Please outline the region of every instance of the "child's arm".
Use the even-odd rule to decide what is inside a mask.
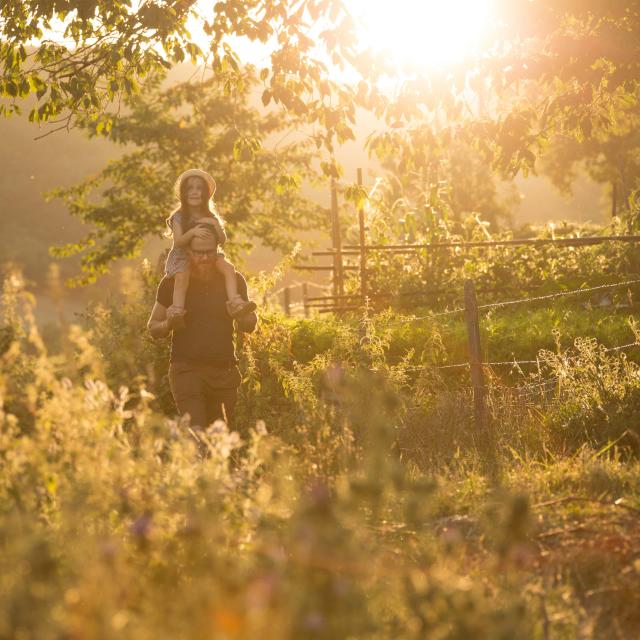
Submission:
[[[176,247],[184,247],[188,246],[190,242],[193,237],[193,228],[188,231],[184,232],[182,225],[178,219],[174,218],[172,221],[173,245]]]
[[[176,237],[176,231],[173,232],[173,247],[188,247],[191,242],[194,238],[199,238],[206,240],[209,236],[209,232],[205,229],[194,227],[183,233],[179,233],[179,241]],[[176,227],[180,226],[176,224]]]
[[[223,227],[220,222],[216,217],[210,216],[206,216],[198,220],[198,224],[204,224],[208,225],[213,228],[216,238],[218,244],[221,248],[227,240],[227,236],[225,232]]]
[[[227,240],[227,236],[223,226],[222,226],[217,218],[214,218],[214,225],[218,241],[219,246],[222,247]]]

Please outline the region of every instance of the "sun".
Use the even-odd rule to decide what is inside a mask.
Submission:
[[[459,62],[483,45],[490,32],[493,16],[490,0],[345,0],[355,21],[359,40],[363,46],[387,53],[396,65],[409,65],[421,67],[441,67]]]

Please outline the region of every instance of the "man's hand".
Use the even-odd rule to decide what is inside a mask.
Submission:
[[[171,306],[167,309],[156,301],[147,324],[147,328],[152,337],[157,339],[166,337],[174,330],[185,326],[184,320],[186,313],[183,309]]]
[[[155,339],[165,338],[169,335],[170,331],[167,326],[167,309],[162,305],[156,301],[154,305],[147,324],[147,329],[152,337]]]
[[[256,329],[257,323],[257,316],[255,312],[252,312],[241,316],[235,319],[237,331],[244,333],[252,333]]]

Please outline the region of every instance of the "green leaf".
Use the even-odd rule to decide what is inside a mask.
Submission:
[[[17,83],[12,80],[10,80],[6,82],[5,86],[5,90],[8,95],[13,97],[17,97],[19,92],[19,88]]]
[[[356,184],[351,184],[346,188],[345,193],[345,199],[353,203],[357,209],[363,208],[368,199],[368,195],[367,191],[363,186]]]

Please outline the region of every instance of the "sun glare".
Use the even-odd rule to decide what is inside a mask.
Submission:
[[[360,40],[364,46],[387,52],[398,65],[407,64],[425,67],[442,66],[458,62],[475,49],[479,47],[489,31],[491,16],[490,0],[358,0],[347,0],[356,23]]]

